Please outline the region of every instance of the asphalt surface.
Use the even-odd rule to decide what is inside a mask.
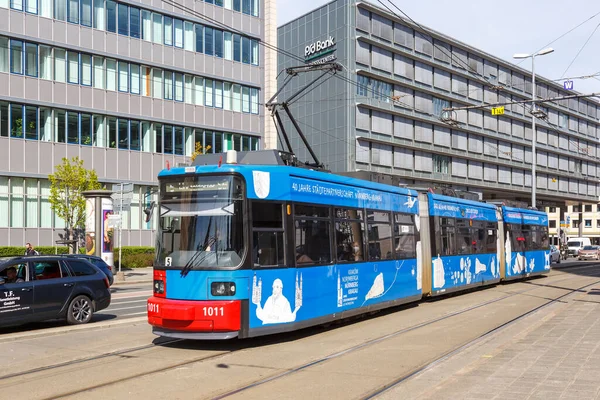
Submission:
[[[109,307],[94,314],[92,321],[84,326],[91,327],[100,322],[120,321],[134,318],[145,317],[147,312],[147,300],[152,294],[152,283],[143,283],[123,285],[115,285],[111,286],[111,303]],[[76,328],[75,326],[70,326],[63,320],[52,320],[41,322],[31,323],[16,327],[4,328],[0,328],[0,340],[6,335],[19,333],[42,332],[46,330],[57,328],[64,328],[65,331]],[[78,328],[83,326],[76,326]]]
[[[84,331],[69,330],[52,336],[18,337],[9,342],[0,354],[0,364],[10,366],[0,374],[0,398],[36,399],[79,398],[87,400],[120,398],[143,399],[206,399],[229,398],[272,400],[309,398],[314,399],[442,399],[545,399],[560,398],[540,392],[531,396],[510,396],[514,388],[534,390],[536,381],[546,390],[555,378],[544,381],[540,373],[560,361],[569,368],[555,372],[572,380],[580,379],[575,367],[594,375],[593,389],[600,390],[597,375],[600,353],[593,352],[599,342],[597,337],[582,335],[597,332],[600,310],[594,301],[600,278],[598,263],[571,263],[567,268],[556,269],[544,277],[497,285],[483,289],[395,308],[328,327],[316,327],[294,332],[251,339],[213,342],[166,339],[153,336],[144,317],[122,317],[121,324],[102,329],[96,328],[111,321],[92,324]],[[566,360],[553,339],[561,336],[574,347]],[[591,398],[564,384],[566,398]],[[420,371],[444,365],[418,380]],[[122,295],[138,296],[135,284]],[[471,359],[486,366],[471,370]],[[125,307],[127,303],[115,307],[114,313],[135,311],[115,309]],[[452,383],[468,372],[470,379]],[[567,336],[576,333],[583,338],[575,340]],[[572,317],[582,320],[572,326]],[[538,355],[535,342],[544,351]],[[505,348],[518,359],[509,358]],[[517,378],[506,383],[506,376]]]

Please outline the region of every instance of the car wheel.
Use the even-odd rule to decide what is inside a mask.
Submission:
[[[93,313],[93,309],[92,302],[89,297],[83,295],[79,295],[70,302],[67,314],[67,322],[72,325],[79,324],[83,324],[87,323],[91,320]]]

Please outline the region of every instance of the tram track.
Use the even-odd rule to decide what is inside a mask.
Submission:
[[[479,303],[399,330],[342,350],[262,379],[234,390],[219,395],[214,399],[222,399],[244,391],[285,377],[356,351],[436,323],[503,300],[545,287],[550,287],[566,280],[571,279],[575,276],[564,277],[562,274],[554,277],[550,276],[546,278],[544,284],[510,293],[498,298]],[[116,378],[108,382],[104,382],[53,395],[47,398],[61,398],[75,395],[133,380],[151,375],[174,370],[194,364],[209,362],[239,351],[271,343],[279,342],[277,336],[269,336],[241,341],[231,344],[229,349],[221,351],[215,349],[216,353],[208,354],[181,361]],[[46,372],[65,373],[63,369],[77,365],[81,365],[82,369],[98,367],[97,361],[105,359],[131,358],[132,353],[143,351],[150,351],[154,348],[172,345],[185,341],[181,339],[167,339],[162,342],[143,345],[50,365],[12,374],[0,376],[0,383],[11,378],[33,376]],[[593,267],[593,264],[570,269],[569,272],[580,270],[584,271]],[[302,333],[297,331],[293,336],[303,337],[307,335],[306,331]],[[564,295],[551,301],[556,302]],[[427,363],[422,369],[429,368]],[[579,289],[573,289],[571,293]],[[207,343],[205,342],[192,342],[196,343]],[[586,276],[596,276],[590,274]]]
[[[486,332],[456,348],[449,351],[441,356],[418,367],[406,374],[361,397],[360,400],[368,400],[373,399],[382,394],[421,374],[448,359],[477,344],[482,342],[501,330],[503,330],[529,316],[573,294],[581,291],[589,287],[600,283],[600,279],[595,282],[573,289],[566,293],[514,318]]]
[[[575,278],[575,276],[568,276],[551,282],[512,293],[449,313],[393,332],[370,340],[347,348],[261,379],[251,383],[215,396],[211,400],[221,400],[298,373],[316,366],[402,335],[490,305],[541,288],[548,287],[567,280]],[[479,337],[472,340],[415,369],[399,378],[377,389],[360,399],[370,399],[400,384],[450,357],[483,340],[498,331],[562,299],[587,287],[600,283],[600,279],[590,284],[575,289],[557,288],[568,292],[518,316],[488,331]],[[588,265],[576,268],[586,270],[596,265]],[[600,277],[600,272],[596,274],[589,274],[588,277]],[[524,283],[529,281],[518,281]]]

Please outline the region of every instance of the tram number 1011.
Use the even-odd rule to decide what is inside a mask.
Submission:
[[[217,316],[224,316],[224,307],[203,307],[203,315],[206,316],[210,317]]]

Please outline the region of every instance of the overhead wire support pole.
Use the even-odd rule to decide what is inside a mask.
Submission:
[[[280,132],[280,127],[283,131],[283,125],[279,113],[275,111],[273,115],[277,122],[276,127],[279,135]],[[294,154],[289,138],[287,134],[283,133],[283,137],[286,143],[288,150],[291,154]]]

